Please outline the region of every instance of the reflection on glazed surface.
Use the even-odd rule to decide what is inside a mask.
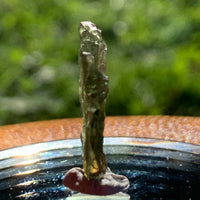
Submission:
[[[189,199],[196,195],[199,191],[198,187],[200,183],[200,146],[183,143],[151,139],[133,138],[105,138],[104,143],[104,149],[109,166],[114,173],[126,175],[129,178],[131,185],[127,192],[131,199],[160,199],[158,198]],[[51,142],[37,144],[0,151],[0,200],[11,199],[62,199],[71,195],[75,193],[66,188],[62,184],[62,178],[66,171],[74,167],[82,167],[81,146],[79,139],[66,140]]]

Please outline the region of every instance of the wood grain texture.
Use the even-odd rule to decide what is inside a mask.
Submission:
[[[184,142],[200,145],[200,117],[187,117],[165,116],[125,116],[121,117],[106,117],[105,123],[104,136],[112,136],[135,137],[154,138]],[[65,139],[72,138],[80,138],[81,129],[82,125],[82,118],[71,118],[69,119],[64,119],[44,121],[26,123],[10,125],[2,126],[0,128],[0,150],[11,148],[19,146],[42,142]]]

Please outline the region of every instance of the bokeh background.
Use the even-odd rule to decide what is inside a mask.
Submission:
[[[81,117],[81,112],[78,93],[79,68],[78,63],[78,51],[80,43],[78,31],[79,22],[91,20],[102,30],[104,38],[108,46],[107,65],[107,72],[110,82],[110,91],[107,102],[106,109],[107,115],[183,115],[200,116],[200,0],[175,0],[171,1],[155,0],[38,0],[0,0],[0,125],[31,121],[73,117]]]

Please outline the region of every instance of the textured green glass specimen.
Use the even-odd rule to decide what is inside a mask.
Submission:
[[[80,75],[79,86],[79,93],[83,116],[83,124],[81,137],[83,153],[83,164],[84,174],[88,179],[97,178],[106,172],[107,165],[106,164],[105,156],[103,152],[103,136],[105,113],[105,105],[108,92],[108,78],[105,74],[106,66],[106,60],[107,46],[103,39],[101,35],[101,30],[97,29],[96,25],[88,21],[84,22],[81,22],[79,29],[81,44],[79,52]]]

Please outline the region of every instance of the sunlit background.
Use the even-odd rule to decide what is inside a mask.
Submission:
[[[108,46],[107,65],[107,72],[110,82],[110,91],[107,102],[106,111],[107,115],[185,115],[200,116],[200,0],[176,0],[170,1],[154,0],[76,0],[0,0],[0,125],[30,121],[82,116],[81,112],[78,93],[78,80],[79,76],[78,57],[78,51],[80,43],[78,29],[80,21],[91,20],[102,30],[104,38]]]

